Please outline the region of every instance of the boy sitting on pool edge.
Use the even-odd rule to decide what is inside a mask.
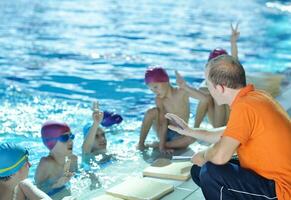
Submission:
[[[155,99],[156,107],[149,109],[145,114],[142,124],[139,142],[138,145],[138,149],[142,150],[146,147],[145,142],[147,136],[150,129],[153,125],[157,133],[159,140],[159,148],[162,153],[172,153],[174,149],[186,148],[195,141],[195,139],[187,136],[182,136],[173,131],[169,130],[167,126],[172,123],[165,118],[165,114],[170,111],[174,113],[180,117],[188,123],[190,114],[190,108],[189,97],[194,97],[200,99],[198,100],[206,101],[207,96],[201,91],[194,89],[190,92],[180,88],[176,88],[171,85],[169,81],[169,77],[166,71],[161,67],[157,66],[153,66],[146,70],[145,77],[145,82],[152,92],[155,93],[156,97]],[[177,81],[179,81],[179,77],[177,75]]]

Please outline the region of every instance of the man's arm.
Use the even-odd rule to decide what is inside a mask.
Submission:
[[[199,152],[193,156],[192,161],[195,164],[201,166],[208,161],[218,165],[222,165],[228,162],[236,151],[240,144],[240,142],[232,137],[224,136],[219,141],[212,146],[205,150],[206,151]]]
[[[209,129],[201,128],[197,128],[191,129],[191,130],[188,136],[190,136],[196,138],[198,140],[210,143],[214,143],[218,142],[221,138],[225,129],[225,126],[223,127]]]
[[[194,128],[193,129],[189,128],[186,122],[182,119],[176,115],[169,113],[168,113],[164,116],[170,120],[176,121],[174,122],[180,126],[169,125],[168,128],[174,131],[175,131],[180,134],[183,135],[189,136],[195,138],[195,139],[210,143],[215,143],[219,141],[225,129],[225,127],[216,128],[212,129]]]

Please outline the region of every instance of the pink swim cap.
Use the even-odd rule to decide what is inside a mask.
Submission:
[[[53,149],[57,142],[56,138],[57,138],[64,134],[64,133],[71,132],[69,127],[67,124],[53,121],[49,121],[44,123],[41,129],[41,132],[42,140],[44,144],[49,150]]]
[[[219,48],[215,48],[217,49],[212,50],[209,55],[208,61],[210,61],[212,59],[217,57],[221,55],[225,55],[226,54],[227,56],[228,52],[227,54],[226,50]]]
[[[154,67],[148,67],[150,68],[146,70],[145,75],[145,83],[147,84],[152,83],[165,82],[169,82],[169,77],[166,71],[161,67],[157,66],[152,66]]]

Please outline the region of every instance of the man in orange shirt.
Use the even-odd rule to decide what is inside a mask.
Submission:
[[[225,129],[214,132],[210,135],[208,131],[194,130],[189,128],[185,122],[176,116],[168,113],[166,117],[177,122],[180,126],[169,126],[169,128],[181,134],[203,139],[203,134],[210,138],[214,145],[203,151],[197,153],[193,156],[192,160],[194,164],[191,170],[192,178],[196,184],[200,186],[206,199],[212,200],[217,199],[272,199],[287,200],[291,199],[291,124],[290,119],[287,114],[277,102],[271,97],[264,92],[255,90],[253,85],[246,85],[245,72],[242,65],[233,57],[226,55],[222,55],[210,61],[206,67],[206,79],[208,88],[210,93],[219,105],[228,104],[231,109],[230,117]],[[231,159],[236,151],[238,155],[239,163],[233,163]]]

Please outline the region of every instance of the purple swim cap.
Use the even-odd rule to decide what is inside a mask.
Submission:
[[[227,54],[226,50],[220,48],[216,48],[210,52],[208,60],[209,61],[212,59],[217,57],[221,55],[225,55],[226,54],[227,56],[228,52]]]
[[[104,114],[103,119],[101,123],[101,125],[105,127],[109,127],[115,124],[118,124],[122,122],[123,118],[122,119],[121,115],[111,112],[105,111],[103,112]]]
[[[165,82],[169,82],[169,77],[167,73],[162,67],[158,66],[154,66],[152,67],[148,67],[150,68],[146,70],[145,75],[145,83],[147,84],[152,83]]]
[[[42,140],[44,144],[49,150],[53,149],[56,144],[58,140],[53,140],[59,137],[65,133],[71,132],[69,127],[67,124],[59,122],[51,121],[49,121],[44,123],[41,129],[41,132]]]

